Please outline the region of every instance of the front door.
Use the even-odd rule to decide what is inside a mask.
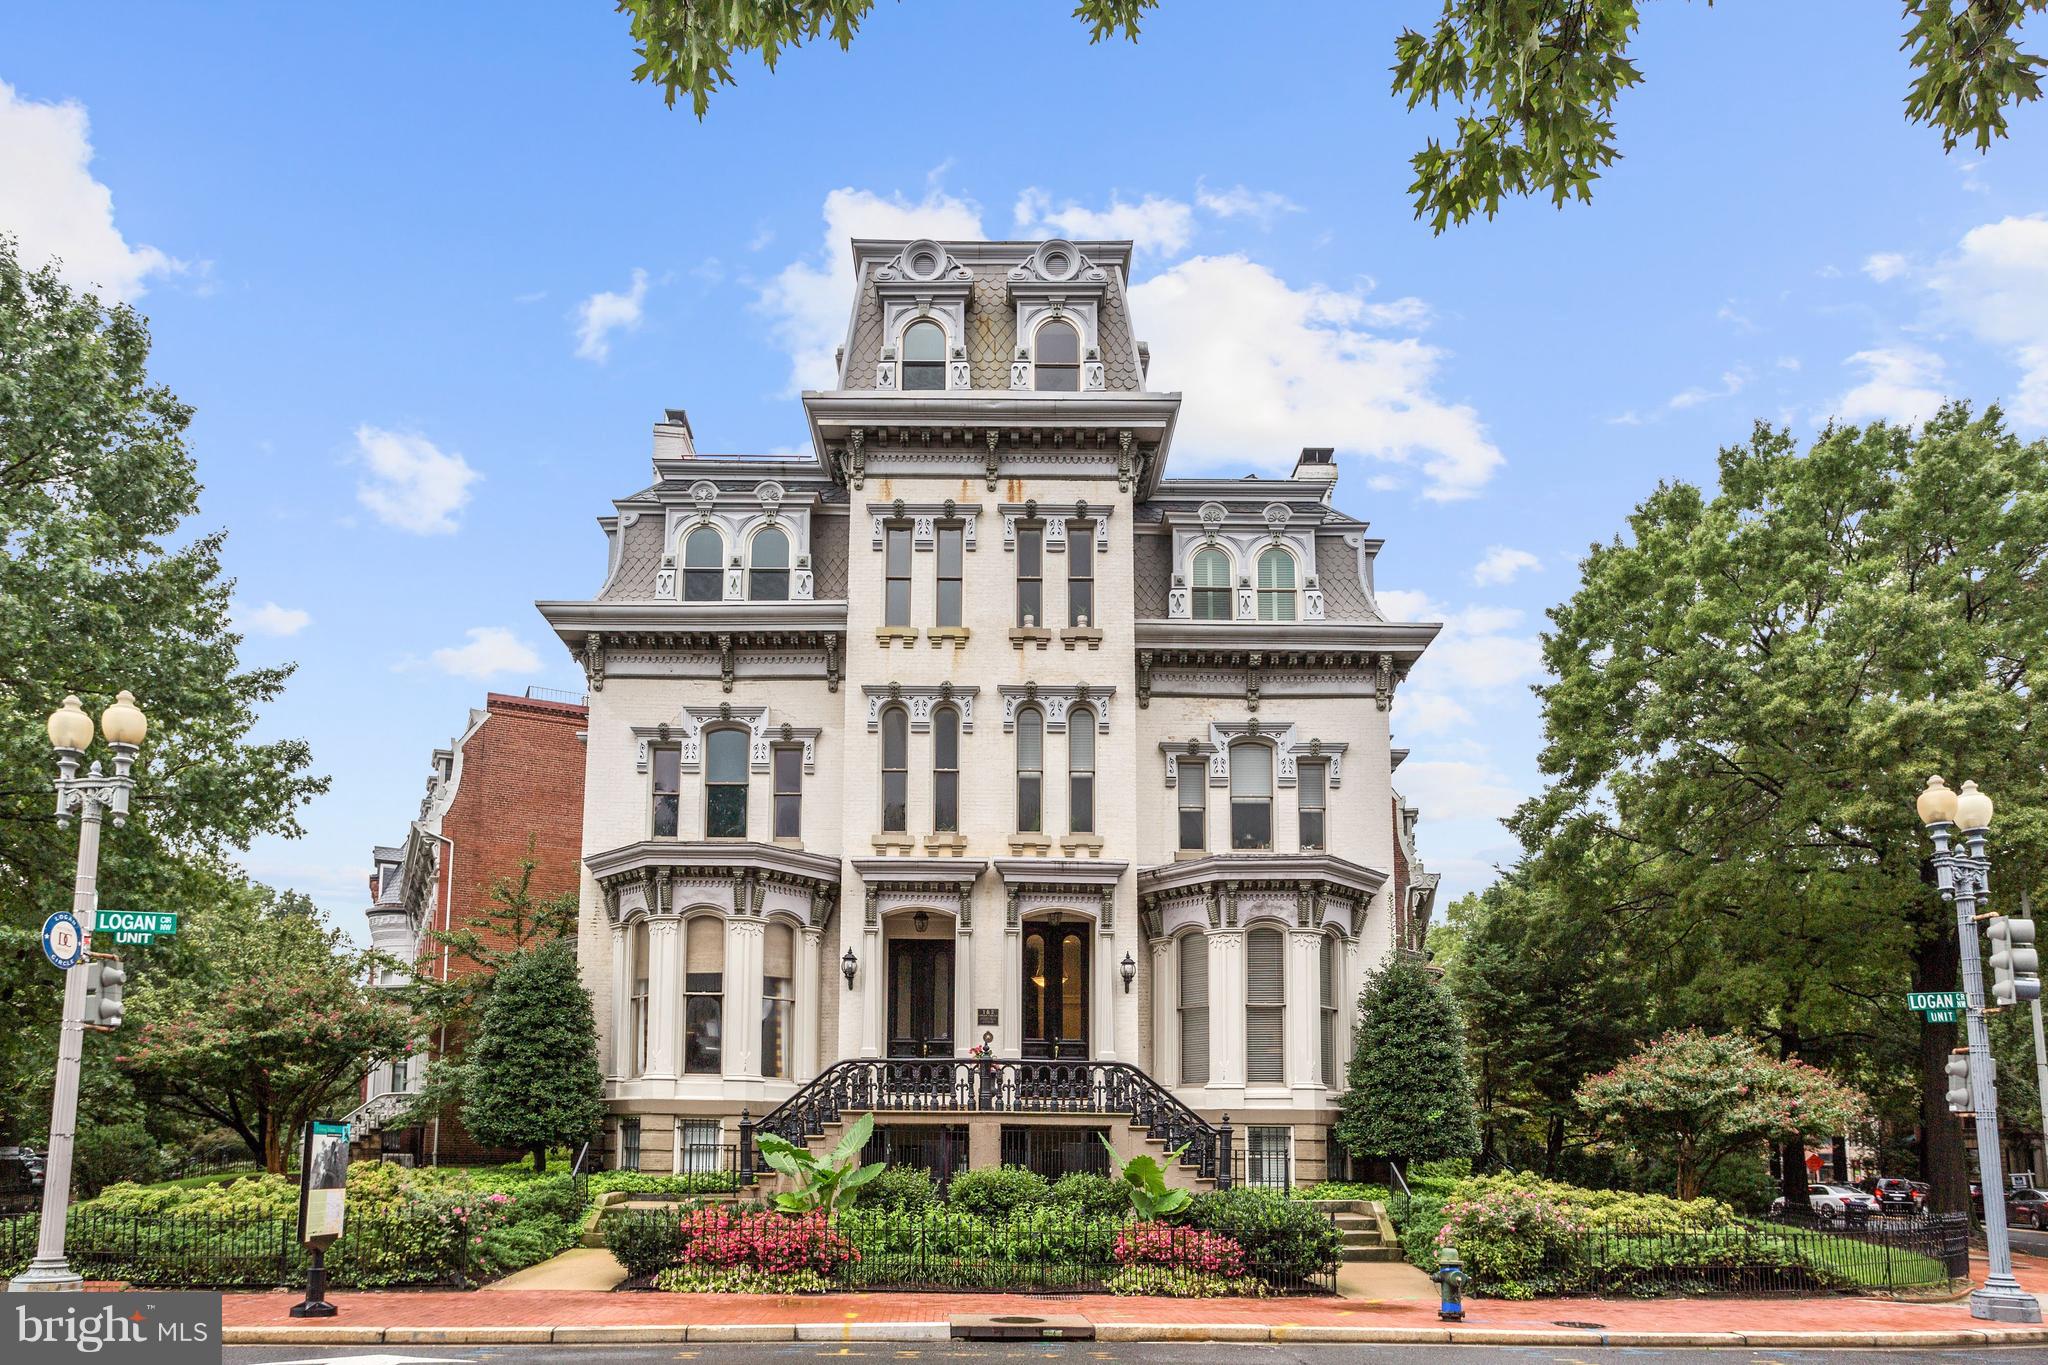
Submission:
[[[890,943],[889,1056],[912,1058],[954,1056],[953,1031],[954,944],[939,940],[897,940]]]
[[[1025,1057],[1076,1060],[1088,1058],[1089,982],[1089,925],[1084,921],[1068,923],[1030,922],[1022,934],[1023,1053]]]

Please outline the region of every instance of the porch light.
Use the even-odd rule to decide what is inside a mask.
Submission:
[[[853,950],[849,947],[844,954],[841,960],[841,969],[846,981],[849,991],[853,988],[856,974],[858,967],[858,962]]]
[[[1137,965],[1132,955],[1127,951],[1120,965],[1121,976],[1126,995],[1130,992],[1137,970]]]
[[[913,917],[913,924],[915,931],[921,934],[927,930],[929,925],[929,915],[926,911],[918,910]]]

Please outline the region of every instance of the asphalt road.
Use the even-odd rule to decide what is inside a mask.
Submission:
[[[1827,1350],[1587,1348],[1576,1355],[1567,1348],[1440,1345],[1297,1345],[1146,1343],[874,1343],[845,1346],[818,1343],[685,1346],[518,1346],[454,1349],[387,1347],[335,1348],[229,1347],[224,1354],[229,1365],[308,1365],[312,1362],[357,1361],[364,1365],[553,1365],[626,1365],[630,1362],[684,1361],[712,1365],[809,1365],[813,1362],[856,1360],[874,1365],[1107,1365],[1441,1365],[1446,1361],[1516,1365],[1726,1365],[1838,1365],[1851,1360],[1881,1361],[1886,1365],[1958,1365],[1962,1362],[1991,1360],[2001,1365],[2048,1361],[2048,1347],[1955,1348],[1943,1350]]]

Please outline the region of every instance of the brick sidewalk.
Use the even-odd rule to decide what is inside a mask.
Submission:
[[[1103,1328],[1141,1324],[1263,1328],[1277,1335],[1301,1329],[1356,1328],[1408,1330],[1441,1329],[1432,1304],[1328,1298],[1195,1300],[1094,1295],[1060,1296],[900,1293],[839,1294],[815,1296],[695,1295],[569,1291],[474,1293],[388,1291],[332,1294],[340,1314],[328,1323],[341,1328],[401,1328],[458,1333],[471,1329],[747,1327],[790,1324],[872,1330],[886,1324],[941,1323],[958,1314],[1080,1315]],[[1799,1299],[1712,1298],[1673,1300],[1554,1298],[1520,1302],[1483,1299],[1469,1303],[1465,1329],[1471,1333],[1579,1330],[1615,1333],[1730,1334],[1757,1345],[1775,1334],[1906,1333],[2002,1330],[1971,1318],[1964,1302],[1914,1303],[1852,1296]],[[271,1292],[226,1294],[223,1325],[232,1329],[296,1326],[286,1313],[297,1294]],[[2023,1256],[2018,1274],[2025,1287],[2048,1299],[2048,1261]],[[2041,1340],[2038,1329],[2021,1339]]]

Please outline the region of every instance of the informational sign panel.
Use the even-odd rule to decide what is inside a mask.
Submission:
[[[68,970],[84,958],[85,942],[78,919],[70,911],[59,911],[47,917],[42,928],[42,946],[48,960],[60,970]]]
[[[100,909],[95,912],[95,934],[107,936],[117,945],[150,945],[160,936],[175,935],[178,931],[178,915],[174,912],[131,911]]]
[[[341,1236],[344,1226],[349,1127],[345,1122],[313,1121],[306,1130],[301,1165],[302,1183],[299,1216],[299,1238],[308,1247],[326,1248]]]

